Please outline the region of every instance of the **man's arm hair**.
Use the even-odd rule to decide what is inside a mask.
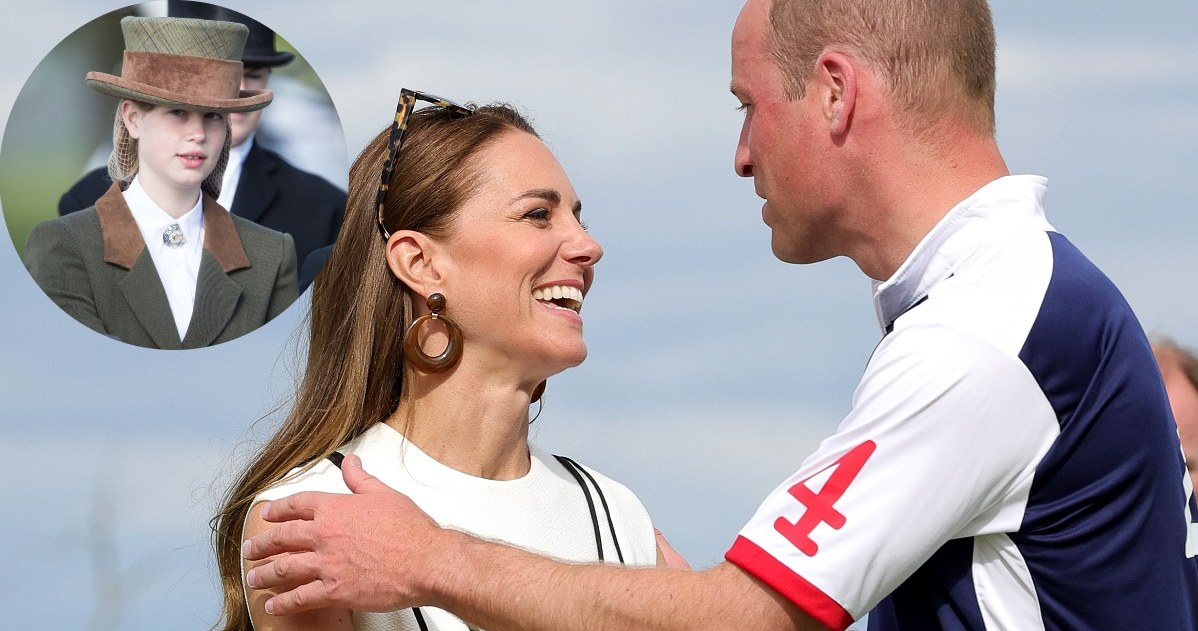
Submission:
[[[445,609],[473,624],[493,631],[587,631],[605,629],[696,630],[752,629],[765,631],[822,629],[818,623],[766,585],[729,562],[703,572],[659,567],[640,568],[595,564],[570,564],[438,526],[406,497],[363,471],[356,455],[342,461],[342,474],[353,495],[305,492],[278,499],[260,508],[263,518],[276,526],[249,539],[242,552],[249,561],[272,559],[256,565],[246,578],[250,587],[277,592],[263,606],[273,616],[331,607],[380,612],[427,604]]]
[[[699,630],[755,629],[764,631],[821,629],[825,628],[764,584],[728,562],[702,572],[663,568],[632,568],[610,565],[571,565],[543,558],[517,549],[482,541],[460,533],[451,533],[459,540],[448,547],[461,561],[454,571],[445,573],[437,587],[434,604],[454,612],[477,625],[491,630],[596,631],[602,629]]]

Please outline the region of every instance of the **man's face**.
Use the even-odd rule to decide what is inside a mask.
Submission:
[[[735,156],[735,170],[741,177],[753,177],[756,193],[766,201],[762,209],[762,219],[772,230],[771,246],[776,257],[786,262],[807,263],[823,260],[840,254],[830,233],[835,215],[830,203],[833,184],[827,181],[828,165],[820,150],[828,135],[818,107],[819,95],[809,86],[803,99],[789,100],[785,91],[784,77],[766,48],[769,0],[748,0],[735,25],[732,40],[732,91],[742,103],[744,120]]]
[[[242,113],[233,113],[229,115],[232,133],[231,138],[231,146],[235,147],[241,145],[249,136],[255,132],[260,123],[263,109]],[[243,76],[241,86],[241,90],[259,90],[267,88],[271,71],[269,67],[247,67],[243,68]]]

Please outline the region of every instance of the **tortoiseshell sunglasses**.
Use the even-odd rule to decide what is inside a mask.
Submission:
[[[383,165],[377,196],[377,226],[385,240],[391,236],[384,224],[384,210],[389,181],[396,163],[410,116],[418,100],[449,111],[453,117],[458,118],[468,116],[474,113],[473,109],[460,105],[446,99],[422,92],[402,88],[395,115],[390,132],[388,147],[388,156]]]

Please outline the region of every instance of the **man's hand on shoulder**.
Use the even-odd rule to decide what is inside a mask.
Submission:
[[[290,553],[250,570],[247,580],[251,587],[279,591],[265,606],[269,614],[284,615],[327,607],[338,607],[364,611],[388,611],[427,603],[428,596],[423,587],[435,578],[436,558],[443,555],[452,543],[452,533],[442,529],[405,496],[363,471],[359,457],[350,454],[342,461],[342,475],[352,495],[304,492],[271,502],[262,508],[263,519],[278,525],[245,541],[242,555],[252,562],[286,552]]]

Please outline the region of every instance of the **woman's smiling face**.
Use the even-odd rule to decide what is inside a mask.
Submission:
[[[603,250],[581,223],[581,203],[559,162],[542,141],[529,133],[510,131],[502,134],[470,159],[481,178],[476,193],[459,208],[443,245],[446,255],[441,292],[449,299],[446,313],[461,325],[469,352],[507,366],[524,366],[530,378],[544,378],[584,361],[587,351],[582,337],[583,319],[579,312]]]

